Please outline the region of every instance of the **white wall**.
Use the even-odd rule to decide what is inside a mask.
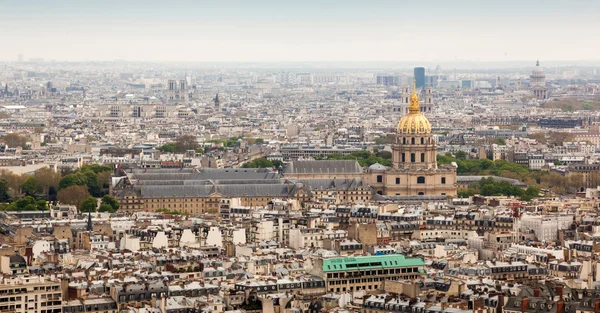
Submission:
[[[163,231],[161,231],[157,233],[152,243],[152,247],[155,248],[164,248],[168,247],[168,239],[166,235]]]
[[[223,242],[221,233],[219,227],[213,226],[214,227],[210,227],[210,229],[208,233],[206,241],[206,245],[212,246],[223,247]]]

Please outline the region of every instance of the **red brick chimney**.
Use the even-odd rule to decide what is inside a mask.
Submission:
[[[525,312],[526,308],[527,310],[529,300],[527,296],[525,296],[522,298],[521,305],[522,312]],[[559,313],[559,311],[556,312]]]
[[[536,297],[540,297],[540,292],[541,292],[539,287],[536,287],[534,290],[534,296]]]
[[[600,298],[596,298],[594,301],[594,312],[596,313],[600,312]]]
[[[498,295],[498,304],[496,309],[496,313],[503,313],[504,301],[504,293],[500,292]]]
[[[562,299],[562,295],[561,298],[557,303],[557,306],[556,313],[562,313],[564,310],[564,301]]]
[[[557,286],[559,285],[555,286],[555,291],[558,296],[559,294],[560,299],[562,299],[563,293],[563,286]]]

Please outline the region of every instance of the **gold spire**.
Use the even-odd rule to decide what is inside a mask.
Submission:
[[[431,134],[431,127],[430,123],[426,117],[421,113],[420,109],[419,98],[417,92],[416,84],[416,80],[414,80],[413,88],[413,92],[411,98],[410,97],[409,113],[404,116],[399,122],[397,129],[397,133],[402,134],[408,134],[412,135],[419,134]]]
[[[421,112],[420,111],[420,109],[419,98],[416,91],[417,91],[416,84],[416,79],[414,79],[413,82],[413,92],[410,101],[409,109],[409,113],[413,114]]]

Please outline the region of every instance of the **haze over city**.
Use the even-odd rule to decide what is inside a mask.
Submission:
[[[522,61],[540,59],[548,61],[597,61],[600,50],[600,19],[596,18],[600,7],[599,1],[451,1],[347,1],[111,1],[22,1],[4,0],[0,13],[0,27],[2,34],[1,60],[14,60],[18,54],[49,60],[72,61],[96,60],[227,62],[310,62],[327,61],[380,62],[417,61],[422,62],[459,61]]]

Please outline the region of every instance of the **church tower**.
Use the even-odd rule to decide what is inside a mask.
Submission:
[[[416,83],[414,83],[412,94],[409,99],[408,113],[399,121],[392,147],[392,168],[385,168],[378,164],[369,167],[369,183],[377,194],[388,196],[456,196],[456,168],[451,165],[437,165],[437,146],[433,137],[431,124],[423,114],[417,92]],[[428,95],[426,90],[425,96],[427,100]]]
[[[396,169],[402,168],[407,166],[423,168],[437,168],[436,155],[437,149],[434,141],[431,135],[431,126],[429,120],[422,114],[418,96],[416,90],[416,85],[410,98],[409,113],[402,118],[398,125],[396,138],[392,146],[393,154],[393,168]]]
[[[217,93],[214,99],[214,104],[216,111],[220,111],[221,110],[220,103],[219,94]]]

